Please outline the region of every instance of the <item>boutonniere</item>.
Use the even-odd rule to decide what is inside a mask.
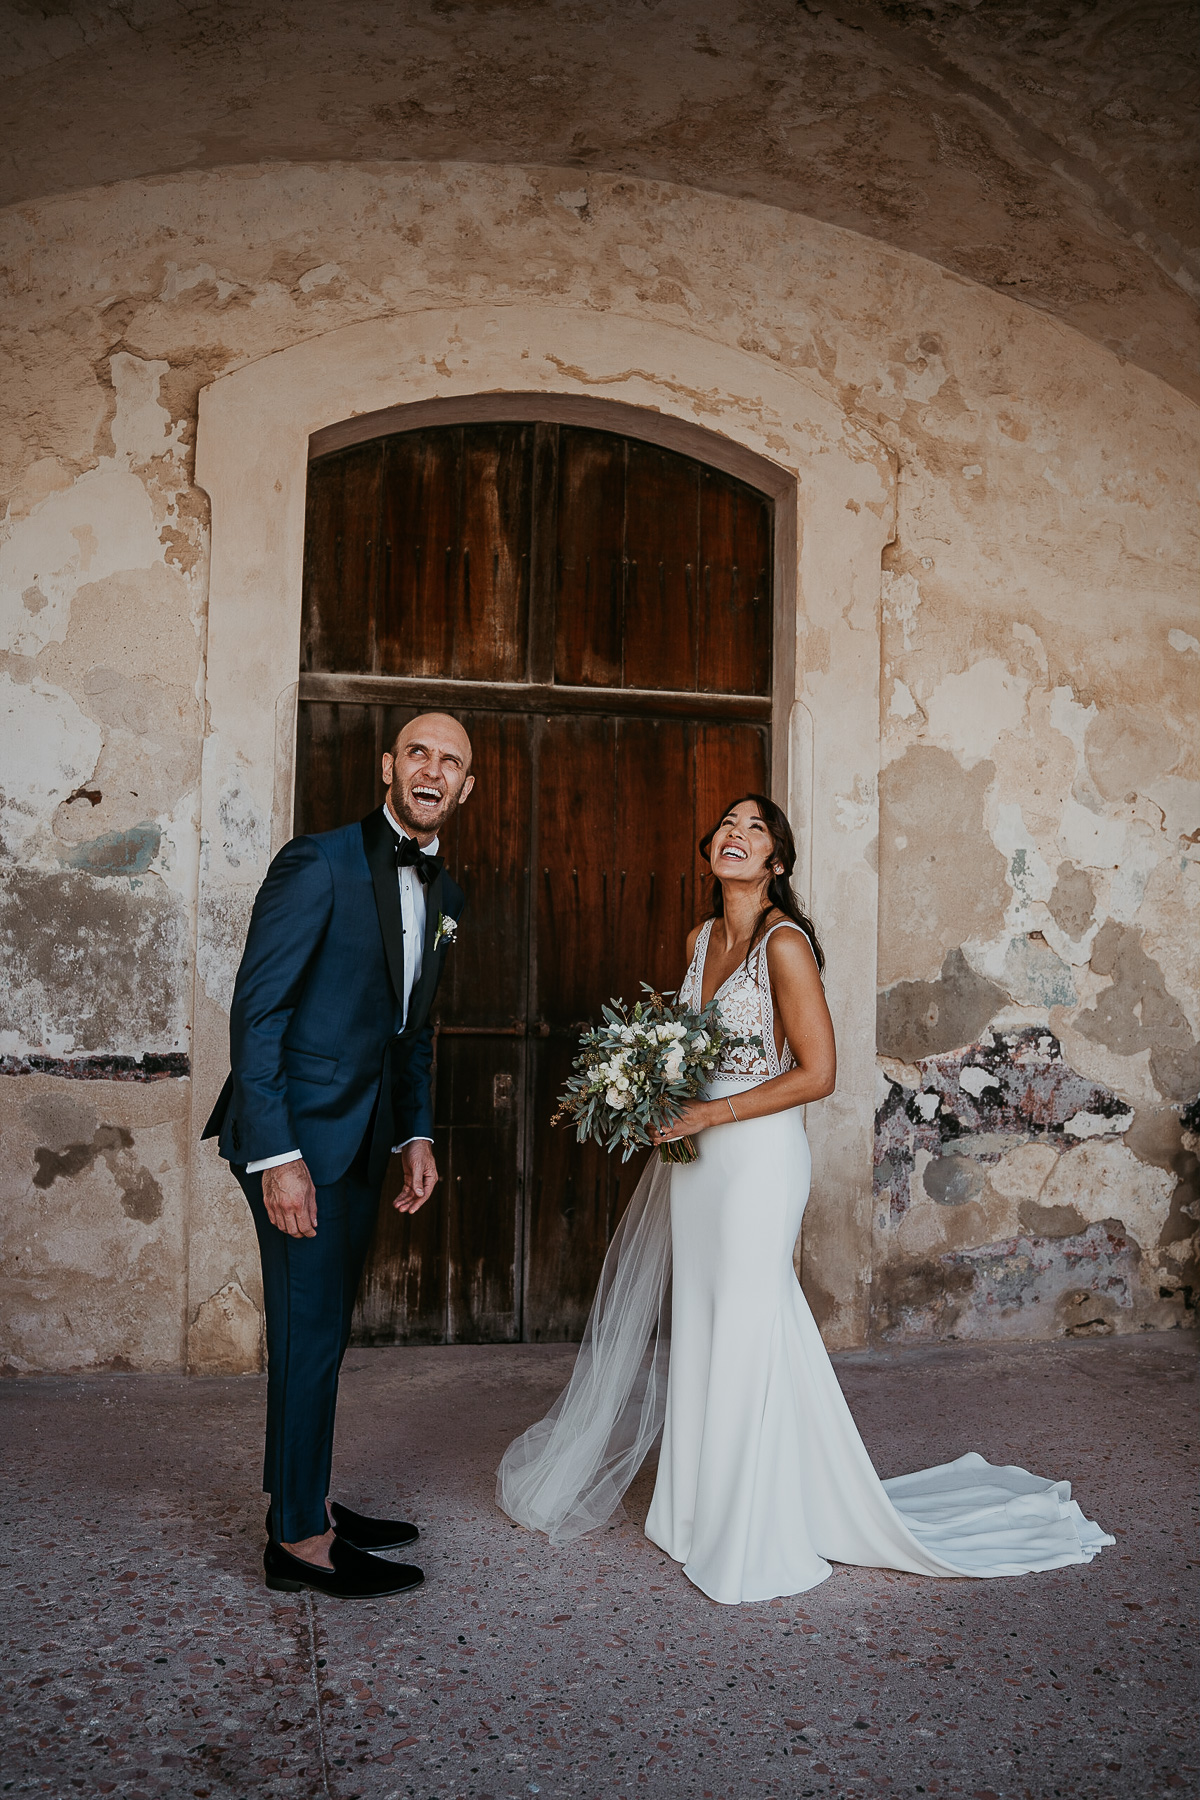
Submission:
[[[451,945],[456,941],[458,926],[458,922],[454,917],[443,913],[439,913],[434,947],[436,951],[443,943]]]

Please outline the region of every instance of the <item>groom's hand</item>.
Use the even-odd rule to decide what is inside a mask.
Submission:
[[[402,1213],[416,1213],[430,1196],[438,1180],[438,1174],[431,1144],[427,1140],[419,1139],[406,1144],[402,1149],[401,1156],[405,1179],[402,1187],[394,1202],[395,1209]]]
[[[263,1200],[270,1222],[278,1229],[294,1237],[314,1237],[317,1230],[317,1205],[315,1188],[305,1162],[301,1158],[263,1171],[262,1182]]]

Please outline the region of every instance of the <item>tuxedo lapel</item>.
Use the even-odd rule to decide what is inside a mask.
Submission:
[[[435,949],[444,893],[444,873],[440,872],[426,892],[426,913],[421,975],[415,984],[409,1002],[405,1032],[418,1030],[427,1016],[440,969],[441,951]]]
[[[364,848],[373,883],[375,901],[390,979],[398,1004],[403,1004],[404,976],[403,932],[395,849],[396,837],[381,807],[361,821]]]

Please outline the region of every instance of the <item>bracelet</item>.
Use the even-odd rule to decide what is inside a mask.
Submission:
[[[727,1105],[728,1105],[735,1122],[740,1122],[732,1104],[732,1100],[727,1095]]]

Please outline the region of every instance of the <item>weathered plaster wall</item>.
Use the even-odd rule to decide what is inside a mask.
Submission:
[[[1197,410],[1177,394],[1051,319],[901,252],[767,206],[577,170],[333,166],[251,168],[133,183],[27,206],[5,215],[7,390],[16,400],[0,459],[7,514],[3,548],[5,959],[5,1258],[27,1300],[4,1309],[12,1366],[170,1365],[189,1327],[206,1366],[244,1366],[258,1355],[255,1260],[245,1223],[195,1188],[186,1221],[181,1193],[197,1123],[181,1124],[192,1002],[209,509],[191,465],[197,391],[220,374],[347,326],[470,304],[520,318],[550,307],[668,326],[696,343],[696,371],[720,348],[760,361],[765,393],[785,374],[889,452],[899,470],[897,531],[883,568],[883,811],[869,779],[814,794],[827,826],[879,860],[882,999],[876,1219],[817,1178],[811,1231],[841,1246],[828,1268],[874,1270],[875,1329],[885,1333],[1116,1330],[1182,1318],[1195,1230],[1175,1105],[1195,1095],[1196,768],[1186,722],[1200,656],[1191,535]],[[815,696],[814,743],[839,731],[839,683],[878,678],[878,647],[847,677],[816,610],[798,623],[798,675]],[[233,913],[225,939],[207,933],[195,1014],[219,1020],[239,946]],[[265,821],[229,790],[219,855],[261,859]],[[864,1295],[809,1288],[834,1340],[853,1335]],[[673,372],[679,411],[719,420],[726,396]],[[661,370],[606,368],[605,397],[649,393]],[[188,1291],[184,1243],[206,1234],[222,1244]],[[428,369],[462,372],[452,324]],[[111,1295],[145,1281],[145,1314]],[[561,380],[590,380],[576,358]]]
[[[239,0],[126,0],[23,1],[6,16],[6,103],[0,123],[0,204],[179,171],[264,162],[444,162],[573,168],[572,187],[600,172],[703,188],[849,228],[1036,306],[1196,396],[1200,261],[1195,200],[1197,39],[1189,0],[1128,0],[1102,5],[1066,0],[684,0],[417,0],[383,8],[374,0],[290,0],[285,8]]]
[[[1069,459],[1047,458],[1005,526],[980,531],[970,578],[946,566],[946,540],[915,493],[885,570],[880,942],[877,1327],[885,1336],[932,1332],[972,1336],[1101,1333],[1193,1317],[1197,1291],[1197,1160],[1179,1116],[1200,1090],[1197,917],[1200,884],[1195,713],[1200,674],[1194,591],[1173,588],[1163,475],[1104,432],[1082,432]],[[1055,440],[1051,408],[1038,398],[1026,413],[1000,407],[996,426],[1039,457]],[[994,460],[975,450],[958,489],[965,514],[995,477]]]
[[[0,1081],[0,1203],[5,1237],[0,1295],[6,1369],[169,1370],[181,1367],[185,1349],[184,1285],[189,1147],[189,1083],[179,1079],[127,1082],[60,1078],[37,1073]]]

